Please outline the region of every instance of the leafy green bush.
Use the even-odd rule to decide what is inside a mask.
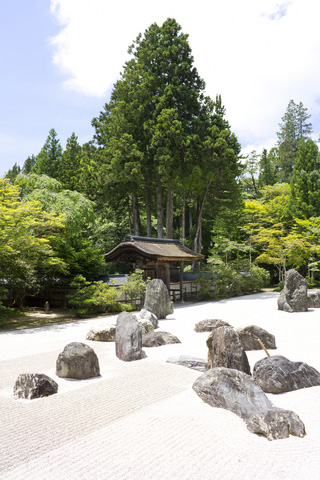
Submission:
[[[93,282],[89,282],[81,275],[77,275],[71,284],[71,287],[75,287],[76,291],[72,294],[68,296],[69,304],[76,307],[77,313],[78,316],[82,317],[87,316],[88,312],[101,313],[122,311],[123,307],[120,303],[116,301],[120,294],[119,290],[115,287],[111,287],[107,284],[101,281]]]
[[[135,302],[138,298],[139,299],[143,300],[145,295],[147,284],[149,277],[146,282],[143,278],[143,270],[137,268],[134,272],[127,276],[127,280],[125,284],[121,288],[121,292],[128,296],[131,302]]]
[[[253,293],[268,285],[270,280],[269,277],[269,272],[262,268],[251,264],[251,270],[249,267],[248,262],[235,262],[229,266],[221,265],[212,265],[210,270],[214,279],[210,281],[215,284],[215,296],[219,298],[231,297]]]

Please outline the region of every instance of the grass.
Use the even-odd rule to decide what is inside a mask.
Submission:
[[[23,312],[19,312],[15,311],[8,316],[1,318],[0,316],[0,331],[7,330],[15,330],[27,328],[37,327],[55,324],[60,323],[65,323],[75,321],[80,319],[75,316],[75,313],[67,310],[61,310],[57,309],[47,314],[40,310],[31,310]]]

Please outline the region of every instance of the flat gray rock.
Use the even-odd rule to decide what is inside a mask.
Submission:
[[[250,432],[266,436],[269,440],[273,440],[283,438],[287,438],[290,434],[301,437],[305,436],[305,428],[303,423],[297,415],[293,412],[276,408],[271,402],[257,383],[250,376],[239,370],[221,367],[209,370],[200,376],[193,384],[193,389],[203,401],[214,407],[223,408],[233,412],[245,421]]]
[[[260,360],[254,365],[253,374],[254,379],[264,392],[269,393],[277,394],[320,385],[320,373],[314,368],[303,362],[293,362],[282,356],[270,356]]]
[[[196,323],[194,330],[197,332],[210,332],[216,328],[223,326],[231,326],[228,323],[220,319],[205,319]]]
[[[145,347],[156,347],[164,345],[169,344],[181,343],[179,339],[175,336],[170,333],[161,331],[154,331],[149,333],[148,333],[142,337],[142,346]]]
[[[110,342],[115,342],[116,326],[116,322],[117,318],[114,316],[93,325],[90,329],[86,337],[87,340],[95,341]]]
[[[207,370],[207,364],[206,360],[188,356],[181,356],[179,357],[171,357],[167,359],[167,362],[182,366],[199,371],[204,372]]]

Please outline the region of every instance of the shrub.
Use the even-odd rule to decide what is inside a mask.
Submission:
[[[143,301],[145,295],[146,289],[147,284],[150,279],[148,278],[146,282],[143,278],[143,270],[137,268],[134,272],[127,276],[127,280],[125,284],[121,288],[121,292],[128,296],[131,302],[135,302],[137,299],[141,299]]]
[[[76,306],[78,316],[83,317],[87,315],[89,311],[96,313],[102,313],[118,311],[120,303],[115,301],[118,298],[120,293],[118,289],[114,287],[111,287],[107,284],[101,281],[93,282],[89,282],[81,275],[76,276],[71,284],[72,287],[76,287],[76,292],[68,296],[70,305]]]
[[[228,266],[222,265],[217,265],[211,266],[211,270],[214,280],[212,280],[216,285],[216,296],[221,298],[226,297],[230,297],[253,293],[260,290],[263,287],[269,284],[269,272],[262,268],[251,264],[251,269],[249,269],[249,265],[242,262],[243,264],[235,263]]]

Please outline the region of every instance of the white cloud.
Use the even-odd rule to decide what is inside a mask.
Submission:
[[[196,3],[189,0],[163,0],[157,3],[144,0],[114,2],[107,0],[51,0],[51,10],[61,26],[60,33],[52,39],[55,63],[66,76],[65,87],[86,94],[106,99],[127,58],[127,48],[135,37],[155,22],[161,24],[167,17],[173,17],[179,22],[184,32],[189,34],[189,40],[199,73],[206,82],[208,94],[213,98],[220,93],[232,128],[245,145],[268,145],[276,136],[278,125],[290,99],[303,103],[312,115],[314,130],[320,114],[318,87],[320,75],[320,37],[318,33],[318,15],[320,8],[317,0],[293,0],[289,1],[273,0],[200,0]]]

